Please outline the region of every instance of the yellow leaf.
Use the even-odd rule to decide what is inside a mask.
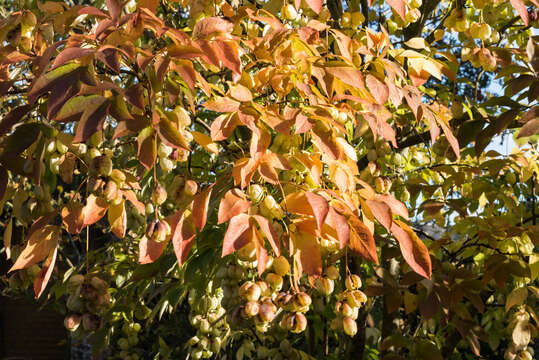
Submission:
[[[207,150],[213,153],[217,154],[219,153],[219,149],[218,144],[217,144],[213,142],[212,141],[210,137],[202,133],[196,131],[192,131],[191,133],[193,137],[194,140],[200,145]]]

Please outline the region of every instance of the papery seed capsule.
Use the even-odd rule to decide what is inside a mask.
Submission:
[[[95,276],[90,279],[90,285],[95,289],[102,293],[107,291],[108,289],[108,284],[103,280]]]
[[[345,317],[343,320],[343,329],[346,335],[353,336],[357,333],[357,325],[356,321],[349,317]]]
[[[238,258],[242,261],[246,261],[250,262],[255,260],[256,258],[256,251],[255,244],[252,240],[244,246],[238,250],[237,255],[238,253]]]
[[[185,183],[183,191],[188,196],[193,196],[197,193],[198,189],[198,185],[195,181],[191,180],[187,180]]]
[[[277,307],[270,301],[265,301],[260,305],[259,314],[258,312],[259,318],[262,322],[270,322],[274,319],[277,312]]]
[[[260,307],[259,306],[258,302],[254,301],[249,301],[245,304],[243,312],[246,316],[251,317],[256,316],[259,312]]]
[[[157,242],[161,242],[165,241],[167,237],[170,233],[170,227],[166,225],[169,225],[164,221],[158,221],[156,224],[154,231],[152,235],[151,239]]]
[[[355,274],[352,274],[348,276],[345,281],[345,285],[348,290],[352,290],[360,288],[362,286],[362,282],[360,277],[359,276]]]
[[[340,275],[339,271],[336,266],[333,266],[333,265],[326,268],[325,273],[328,278],[332,280],[336,280],[338,279]]]
[[[253,184],[255,185],[250,185],[248,188],[248,194],[251,200],[254,204],[257,204],[261,202],[264,198],[265,192],[263,187],[257,184]]]
[[[307,324],[307,319],[304,314],[300,313],[296,313],[294,316],[294,320],[292,329],[289,330],[294,333],[299,333],[303,332],[306,328]]]
[[[273,291],[280,291],[283,285],[283,280],[282,276],[279,275],[274,273],[268,273],[265,279],[268,284]]]
[[[340,312],[343,316],[348,317],[354,316],[353,315],[354,313],[353,309],[348,303],[344,302],[340,307]]]
[[[172,153],[173,149],[173,148],[169,146],[162,142],[159,145],[158,152],[158,156],[161,158],[167,158]]]
[[[348,293],[346,298],[348,303],[353,307],[359,307],[362,305],[367,301],[367,297],[362,291],[358,290],[353,290]]]
[[[166,201],[167,197],[167,193],[164,187],[159,184],[157,184],[153,190],[152,193],[152,200],[156,205],[160,205],[162,204]]]
[[[76,331],[80,325],[82,319],[80,315],[76,314],[69,314],[64,320],[64,325],[66,329],[72,332]]]
[[[274,260],[272,266],[273,271],[277,274],[281,276],[285,276],[290,270],[290,265],[288,261],[285,257],[281,255],[275,259]]]
[[[112,180],[113,180],[119,185],[123,184],[125,182],[126,178],[126,177],[125,173],[118,169],[113,169],[110,176]]]
[[[69,294],[75,294],[83,283],[84,281],[84,276],[79,274],[75,274],[70,277],[67,284],[67,288],[66,289]]]
[[[263,281],[257,281],[256,283],[259,287],[261,291],[261,296],[265,297],[271,295],[271,291],[269,286],[267,282]]]
[[[112,172],[112,168],[113,166],[112,161],[109,157],[105,156],[98,156],[93,158],[90,164],[89,171],[90,175],[95,176],[104,176],[108,177]]]
[[[261,294],[261,290],[259,286],[251,281],[247,281],[249,282],[246,282],[240,287],[239,292],[240,296],[249,301],[256,301],[260,298]]]
[[[111,202],[111,201],[115,200],[118,196],[118,186],[116,182],[112,180],[109,180],[106,184],[105,188],[103,193],[107,201]]]
[[[275,303],[278,307],[283,308],[285,309],[289,307],[292,302],[293,297],[292,296],[291,294],[283,292],[280,292],[275,299]]]
[[[316,288],[320,293],[326,296],[330,295],[334,290],[334,281],[326,277],[318,277],[315,282]]]

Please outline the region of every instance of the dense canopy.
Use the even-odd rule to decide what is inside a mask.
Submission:
[[[75,340],[92,342],[94,352],[115,359],[244,358],[261,359],[533,359],[538,324],[539,230],[538,226],[539,48],[533,31],[538,22],[537,1],[338,0],[252,1],[225,0],[53,1],[30,0],[4,4],[0,14],[0,187],[3,254],[12,267],[3,278],[5,296],[33,295],[39,302],[55,304]]]

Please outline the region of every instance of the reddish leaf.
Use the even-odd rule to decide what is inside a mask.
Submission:
[[[294,256],[301,266],[303,271],[309,275],[321,275],[322,271],[322,262],[320,252],[320,246],[315,236],[304,232],[291,233],[295,250],[296,250]]]
[[[235,42],[231,41],[215,41],[214,43],[216,52],[223,65],[231,70],[237,74],[241,74],[241,60],[240,62],[238,47]]]
[[[82,211],[84,220],[84,228],[95,223],[101,219],[105,214],[108,208],[108,203],[103,198],[97,197],[92,194],[87,198],[87,202]]]
[[[239,214],[243,213],[249,209],[251,205],[251,202],[247,200],[245,196],[241,190],[237,189],[229,190],[221,200],[218,212],[218,225],[226,222],[235,216]]]
[[[121,190],[121,192],[125,197],[126,199],[130,201],[140,214],[145,215],[145,207],[144,203],[143,203],[137,199],[135,192],[131,190]]]
[[[84,227],[84,221],[83,210],[84,206],[79,202],[71,202],[61,210],[61,215],[63,220],[63,224],[66,230],[67,231],[72,234],[77,234],[81,232]]]
[[[322,229],[322,226],[325,221],[327,215],[329,210],[329,204],[327,200],[323,197],[317,194],[310,192],[306,192],[305,195],[307,200],[311,207],[319,229]]]
[[[306,2],[313,11],[317,14],[319,14],[322,8],[323,4],[323,0],[306,0]]]
[[[404,0],[387,0],[387,2],[396,12],[401,18],[403,20],[405,20],[406,12],[406,2],[405,4]]]
[[[234,23],[228,20],[218,17],[209,17],[196,22],[193,31],[192,36],[194,40],[201,39],[205,39],[212,35],[212,36],[228,34],[234,29]]]
[[[26,246],[20,254],[15,263],[8,272],[29,267],[43,260],[51,253],[52,249],[56,248],[60,237],[60,230],[57,226],[47,225],[40,228],[29,234]]]
[[[85,14],[97,16],[102,17],[107,17],[107,14],[106,14],[97,8],[92,6],[85,6],[78,11],[78,14]]]
[[[246,214],[239,214],[231,219],[223,240],[222,257],[228,255],[240,249],[247,244],[248,240],[245,235],[250,227],[250,216]]]
[[[369,73],[366,77],[366,83],[369,90],[379,105],[383,105],[388,99],[389,95],[389,90],[386,84],[385,84]]]
[[[28,114],[32,107],[29,105],[23,105],[13,109],[2,118],[0,122],[0,136],[2,136],[9,133],[14,125],[18,124],[21,119],[27,114]]]
[[[138,151],[137,155],[142,165],[149,169],[154,165],[157,156],[156,149],[156,139],[154,129],[151,127],[145,127],[139,134],[137,138],[138,146]]]
[[[56,260],[57,255],[58,247],[55,247],[46,260],[42,269],[35,278],[34,282],[34,286],[35,298],[38,299],[42,294],[45,289],[48,282],[52,274]]]
[[[262,274],[265,270],[267,266],[268,259],[268,255],[267,251],[264,246],[264,242],[256,228],[253,225],[250,230],[251,236],[250,234],[251,241],[255,241],[255,246],[257,258],[257,269],[259,274]]]
[[[107,101],[102,104],[93,108],[86,108],[78,123],[73,142],[76,143],[82,142],[87,140],[94,134],[99,131],[103,129],[104,122],[108,113],[109,102]]]
[[[374,200],[367,200],[365,201],[371,212],[378,221],[389,231],[390,231],[393,219],[390,207],[386,203]]]
[[[139,263],[144,264],[152,263],[160,257],[165,248],[168,243],[167,241],[157,242],[147,238],[148,237],[144,236],[140,239],[139,246]]]
[[[365,87],[363,76],[360,70],[350,67],[325,67],[326,72],[332,75],[339,80],[346,84],[354,87],[358,89],[364,89]]]
[[[527,122],[523,125],[518,134],[517,138],[525,137],[539,134],[539,118],[534,118],[534,119]]]
[[[399,243],[403,257],[413,270],[426,278],[430,279],[432,266],[430,256],[427,248],[424,244],[410,227],[404,223],[398,220],[395,220],[392,226],[391,231]]]
[[[51,70],[57,67],[62,65],[67,62],[73,60],[92,54],[94,50],[89,48],[71,47],[65,49],[58,54],[55,59],[51,68]]]
[[[180,267],[186,259],[193,244],[196,234],[192,214],[188,216],[181,209],[167,219],[171,227],[172,237],[172,241],[176,258]]]
[[[378,258],[375,245],[374,238],[372,234],[365,224],[356,217],[352,216],[348,219],[351,230],[350,233],[350,240],[349,245],[350,249],[367,260],[378,264]]]
[[[213,188],[213,184],[195,196],[193,202],[193,215],[194,223],[197,229],[201,231],[205,225],[207,219],[209,202]]]
[[[276,256],[280,256],[280,242],[278,237],[270,221],[266,218],[262,216],[258,215],[253,215],[253,217],[257,222],[261,230],[270,243],[270,244],[276,255]]]
[[[137,83],[137,84],[131,86],[124,92],[125,98],[130,104],[143,110],[145,106],[144,93],[144,89],[141,83]]]
[[[387,194],[382,194],[376,195],[376,200],[380,200],[384,202],[390,207],[392,214],[394,214],[403,217],[404,219],[408,219],[408,211],[405,205],[394,197],[393,195],[386,193]]]
[[[460,150],[458,141],[447,124],[442,120],[437,118],[435,119],[439,120],[439,125],[441,126],[444,133],[450,145],[458,159],[460,159]]]
[[[517,11],[522,19],[525,25],[528,26],[529,22],[529,16],[527,8],[523,0],[510,0],[510,1],[513,6]]]
[[[146,8],[152,12],[155,13],[156,10],[159,5],[160,1],[161,0],[138,0],[137,4],[137,8]]]
[[[121,0],[106,0],[106,2],[107,8],[112,19],[116,21],[119,17],[121,15],[122,7],[123,7],[120,1]]]
[[[347,220],[344,216],[340,214],[332,207],[331,207],[326,218],[327,224],[334,228],[337,233],[337,236],[339,240],[339,245],[342,250],[350,240],[350,228],[348,224]]]

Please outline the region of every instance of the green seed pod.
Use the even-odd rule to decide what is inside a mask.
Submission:
[[[353,337],[357,332],[357,324],[355,320],[349,317],[345,317],[343,320],[343,329],[346,335]]]

